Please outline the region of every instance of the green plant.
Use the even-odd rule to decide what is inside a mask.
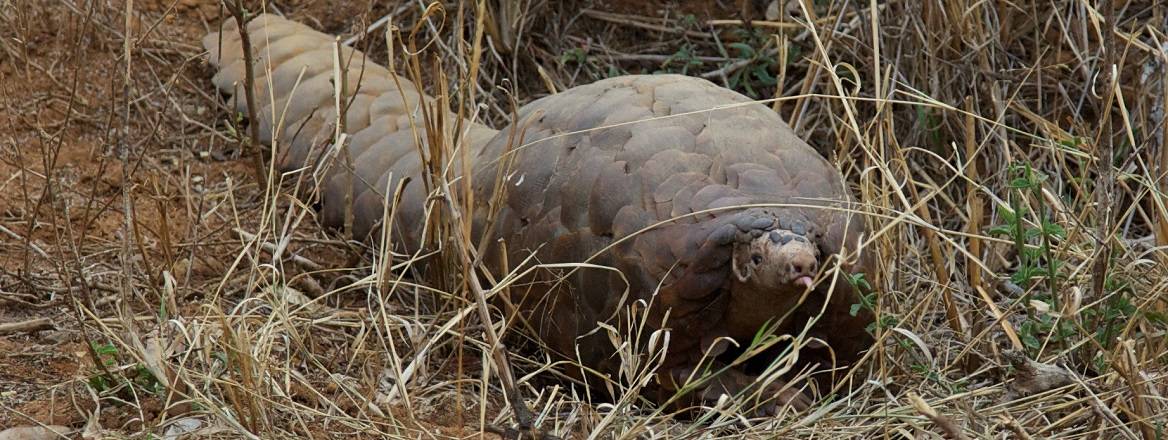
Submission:
[[[937,151],[944,149],[947,144],[944,134],[942,119],[938,114],[938,110],[931,108],[922,106],[918,106],[916,110],[918,122],[927,134],[931,146]]]
[[[1159,320],[1160,316],[1152,311],[1140,312],[1130,299],[1136,293],[1127,282],[1110,275],[1105,281],[1104,285],[1107,292],[1113,292],[1108,298],[1096,307],[1084,309],[1081,313],[1084,322],[1094,323],[1089,328],[1093,330],[1091,335],[1101,347],[1110,348],[1115,344],[1115,340],[1132,319],[1138,316],[1142,316],[1152,325],[1162,327],[1163,322]],[[1106,369],[1106,360],[1104,356],[1102,360],[1097,358],[1095,367],[1102,371]]]
[[[756,87],[763,86],[769,87],[777,85],[777,79],[771,74],[771,70],[777,68],[778,60],[773,56],[768,54],[764,49],[769,46],[770,36],[757,29],[738,29],[734,31],[739,40],[726,46],[736,51],[736,58],[740,61],[748,61],[746,66],[736,70],[728,76],[728,87],[735,89],[742,88],[748,96],[756,99],[761,96]]]
[[[950,379],[935,368],[925,364],[919,363],[914,363],[909,366],[911,371],[920,376],[926,381],[936,384],[943,387],[951,394],[966,392],[968,385],[967,380],[959,380],[955,381]]]
[[[117,364],[116,358],[118,351],[116,347],[111,344],[101,344],[91,343],[92,349],[105,367],[111,367]],[[89,386],[100,394],[110,390],[116,382],[113,378],[103,374],[100,374],[89,377],[88,382]]]
[[[614,64],[600,63],[595,57],[591,57],[585,48],[575,47],[563,51],[558,58],[559,63],[565,66],[570,65],[574,65],[580,68],[600,77],[609,78],[629,74],[629,72]]]
[[[1078,333],[1074,324],[1071,320],[1063,319],[1049,313],[1037,313],[1030,316],[1019,326],[1019,337],[1023,343],[1032,353],[1036,353],[1042,348],[1043,340],[1047,338],[1056,343],[1072,340]]]
[[[875,304],[876,300],[875,293],[865,278],[865,274],[861,273],[849,274],[844,278],[858,294],[859,302],[851,305],[849,312],[851,316],[856,317],[861,310],[875,311]]]
[[[587,52],[582,48],[577,47],[566,50],[562,53],[559,60],[563,64],[573,63],[580,64],[584,64],[587,60]]]
[[[1006,224],[993,227],[988,231],[990,235],[1007,237],[1013,242],[1018,258],[1018,264],[1010,280],[1024,288],[1029,288],[1035,279],[1042,278],[1047,282],[1049,299],[1056,299],[1059,286],[1059,271],[1065,263],[1057,258],[1053,250],[1052,243],[1066,238],[1066,230],[1054,221],[1042,193],[1042,182],[1046,180],[1046,176],[1036,171],[1029,164],[1011,165],[1010,173],[1015,176],[1010,182],[1009,187],[1013,193],[1009,200],[1010,207],[1004,207],[999,211]],[[1038,226],[1032,226],[1025,221],[1028,211],[1025,201],[1030,196],[1039,207],[1037,222]],[[1037,238],[1038,245],[1030,245]]]
[[[852,304],[849,310],[849,314],[854,317],[858,315],[863,309],[871,312],[876,316],[876,304],[877,300],[875,291],[868,282],[863,273],[845,274],[844,279],[856,291],[859,302]],[[888,328],[896,325],[900,321],[895,316],[887,315],[879,316],[876,321],[865,327],[867,332],[873,334],[877,328]]]
[[[890,315],[882,315],[877,318],[875,322],[870,323],[866,328],[866,331],[874,334],[877,329],[886,329],[894,327],[900,323],[900,321],[896,316]]]
[[[605,78],[610,78],[623,75],[628,75],[629,72],[614,65],[609,65],[606,70]]]
[[[1003,206],[1000,213],[1005,223],[989,229],[989,235],[1004,236],[1012,241],[1018,260],[1010,280],[1032,293],[1028,299],[1039,310],[1029,315],[1019,328],[1019,337],[1032,354],[1037,353],[1042,347],[1045,339],[1060,345],[1074,338],[1078,332],[1074,322],[1061,316],[1057,312],[1062,310],[1059,301],[1061,269],[1066,264],[1054,252],[1054,244],[1066,238],[1066,230],[1055,222],[1042,191],[1042,184],[1048,177],[1034,169],[1027,163],[1012,165],[1009,171],[1012,177],[1009,184],[1010,194],[1008,207]],[[1039,207],[1033,222],[1028,222],[1028,200]],[[1031,289],[1035,282],[1045,282],[1045,289]]]
[[[662,63],[661,68],[657,73],[674,73],[687,74],[691,68],[702,65],[702,61],[697,57],[695,48],[692,43],[686,42],[674,53],[672,54]]]
[[[87,381],[88,385],[99,394],[113,392],[123,386],[133,387],[137,390],[148,394],[157,395],[165,393],[165,386],[147,367],[141,364],[137,364],[132,368],[121,371],[125,372],[123,376],[116,376],[112,373],[108,374],[97,374],[90,377]],[[102,344],[92,343],[92,347],[105,368],[104,371],[111,371],[118,363],[118,350],[116,346],[108,343]]]

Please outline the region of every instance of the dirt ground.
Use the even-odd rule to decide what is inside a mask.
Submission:
[[[183,416],[183,405],[171,405],[156,396],[134,396],[135,405],[122,405],[113,397],[97,397],[90,382],[105,369],[94,362],[107,356],[101,349],[110,334],[126,334],[127,316],[147,321],[171,303],[185,313],[198,313],[201,302],[214,295],[233,257],[241,252],[241,240],[231,232],[237,221],[254,221],[263,194],[250,171],[250,158],[234,137],[220,97],[216,97],[198,40],[216,24],[221,11],[216,0],[141,0],[134,2],[130,28],[135,38],[128,82],[122,39],[125,6],[69,1],[51,5],[20,1],[10,12],[0,66],[0,140],[4,145],[0,170],[0,325],[32,326],[0,333],[0,428],[36,424],[63,425],[88,432],[139,432],[144,426]],[[327,32],[345,33],[359,24],[351,18],[383,15],[389,6],[363,2],[294,0],[279,3],[282,12]],[[708,2],[692,1],[679,6],[670,2],[601,2],[596,7],[646,15],[713,12]],[[327,243],[329,236],[309,225],[303,228],[326,244],[301,246],[297,252],[321,262],[344,262],[353,256]],[[461,436],[463,420],[447,415],[419,422],[442,435]],[[132,231],[138,249],[121,248],[127,230]],[[82,316],[77,303],[89,305],[98,316]],[[126,210],[133,212],[131,225],[126,225]],[[158,329],[156,322],[134,330]]]
[[[1163,429],[1168,289],[1161,242],[1168,243],[1168,213],[1158,201],[1166,190],[1163,110],[1168,82],[1155,76],[1168,62],[1164,3],[1123,1],[1113,36],[1098,30],[1104,14],[1081,2],[808,2],[822,33],[773,22],[748,33],[732,21],[764,17],[769,0],[544,1],[532,18],[535,44],[511,52],[494,46],[481,73],[486,124],[508,122],[511,96],[520,105],[550,92],[619,74],[664,71],[699,75],[757,98],[802,95],[773,105],[799,133],[839,167],[852,187],[872,206],[883,293],[877,300],[884,337],[869,359],[868,380],[856,399],[806,426],[794,417],[774,422],[808,437],[941,438],[947,423],[974,438],[1096,438],[1119,426],[1125,439]],[[0,428],[51,423],[75,429],[74,438],[239,438],[237,432],[262,432],[277,438],[500,438],[484,428],[510,419],[503,396],[477,379],[490,368],[467,327],[439,328],[454,312],[421,315],[401,297],[340,288],[370,274],[371,253],[321,227],[287,182],[279,193],[257,184],[246,129],[215,90],[199,39],[222,19],[217,0],[0,0]],[[559,427],[622,426],[633,437],[708,438],[738,432],[735,420],[705,430],[642,412],[615,416],[565,386],[526,387],[525,395],[542,406],[540,422]],[[420,2],[288,0],[265,2],[293,19],[345,38],[386,14],[397,14],[403,27],[421,16]],[[1075,381],[1034,399],[996,400],[1014,393],[1016,367],[999,348],[1009,345],[1076,372]],[[1025,193],[1012,171],[1019,163],[1033,164],[1050,178]],[[1022,239],[1001,235],[1007,204],[1029,216],[1012,224]],[[1103,61],[1119,63],[1115,100],[1105,92]],[[384,42],[366,38],[359,43],[379,62],[386,59]],[[282,259],[259,244],[288,237]],[[535,377],[542,359],[521,358],[518,369]],[[414,378],[403,387],[393,380],[411,367]],[[389,405],[377,404],[400,391],[414,393]],[[772,427],[765,422],[749,425],[767,439]],[[819,55],[833,57],[835,70],[821,68]],[[457,71],[456,60],[443,60],[442,70]],[[313,303],[320,291],[339,292]]]
[[[220,13],[214,0],[136,1],[131,27],[139,40],[127,90],[117,11],[125,6],[71,1],[52,5],[28,2],[16,6],[10,21],[21,26],[3,31],[5,53],[0,53],[0,140],[4,144],[0,176],[0,325],[35,324],[35,330],[4,332],[0,337],[0,428],[41,423],[114,433],[139,431],[143,425],[182,416],[182,406],[168,406],[156,396],[140,397],[135,405],[120,405],[115,398],[98,398],[87,384],[100,372],[93,359],[102,357],[86,341],[100,347],[106,338],[87,316],[79,316],[74,301],[93,306],[114,335],[126,331],[116,317],[156,313],[163,272],[174,277],[171,303],[188,313],[195,313],[240,249],[240,241],[230,233],[236,219],[254,220],[259,192],[247,157],[242,158],[237,143],[219,133],[227,127],[198,43]],[[285,3],[289,10],[331,29],[350,24],[344,19],[363,6],[358,2],[301,1]],[[133,212],[131,229],[140,248],[128,253],[118,247],[126,230],[126,208]],[[342,261],[334,250],[305,248],[305,254],[323,261]],[[124,255],[132,255],[134,272],[126,284],[118,272]],[[456,436],[461,425],[435,429]],[[133,96],[127,111],[126,95]]]
[[[177,254],[184,249],[200,249],[199,243],[178,244],[195,222],[205,228],[200,241],[218,241],[224,224],[212,218],[194,222],[189,207],[201,197],[179,192],[184,188],[221,185],[226,179],[247,182],[238,159],[213,159],[228,154],[220,141],[196,134],[178,118],[167,118],[180,113],[203,114],[216,104],[192,90],[203,87],[196,81],[204,74],[195,49],[204,13],[215,11],[214,2],[183,2],[165,16],[158,9],[162,2],[138,2],[143,11],[135,16],[134,30],[153,27],[151,41],[173,41],[146,49],[161,70],[136,72],[132,87],[171,81],[166,92],[155,88],[153,97],[134,104],[155,110],[132,115],[135,120],[113,123],[116,102],[123,96],[123,66],[113,55],[119,47],[112,30],[98,30],[94,20],[84,21],[86,11],[74,11],[62,5],[47,8],[26,6],[14,9],[23,27],[4,32],[22,44],[9,44],[0,67],[0,118],[3,122],[4,161],[0,161],[0,214],[5,234],[0,243],[0,323],[10,324],[49,319],[43,330],[0,335],[0,427],[41,423],[83,427],[92,418],[108,428],[141,424],[141,418],[154,419],[158,414],[131,414],[128,407],[98,406],[85,385],[96,370],[86,340],[97,337],[94,333],[83,334],[73,300],[99,305],[124,288],[109,270],[118,265],[116,244],[124,228],[124,207],[130,207],[147,255],[160,257],[141,269],[156,275],[189,257]],[[189,276],[180,274],[182,285],[197,286],[215,272],[197,263]],[[150,123],[137,118],[149,112],[161,117]],[[208,113],[200,121],[215,124]],[[238,190],[245,197],[255,188]],[[143,130],[147,122],[157,129]]]

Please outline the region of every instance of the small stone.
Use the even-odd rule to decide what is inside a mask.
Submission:
[[[50,425],[45,427],[37,426],[21,427],[11,428],[0,432],[0,440],[53,440],[61,438],[73,431],[71,428],[57,425]]]
[[[780,6],[778,0],[772,0],[768,5],[765,14],[766,19],[770,21],[777,21],[780,17]]]
[[[59,344],[71,342],[77,339],[77,334],[71,332],[56,330],[45,333],[42,338],[47,341],[55,344]]]
[[[176,261],[172,266],[171,272],[174,276],[179,277],[185,277],[187,273],[190,268],[190,260],[184,257]]]

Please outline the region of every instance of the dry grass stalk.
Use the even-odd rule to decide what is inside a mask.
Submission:
[[[240,86],[244,88],[248,111],[248,120],[257,121],[255,90],[255,78],[253,56],[250,35],[245,24],[250,20],[249,12],[242,0],[221,0],[221,4],[229,13],[236,23],[241,40],[245,65],[245,83]],[[249,124],[250,146],[255,150],[250,152],[253,160],[253,175],[261,187],[266,187],[269,179],[267,169],[264,165],[259,138],[259,124]],[[130,15],[129,10],[133,0],[127,0],[127,30],[129,27]],[[129,57],[127,53],[127,62],[129,62]]]
[[[405,66],[396,70],[438,98],[413,125],[432,162],[426,183],[435,195],[430,238],[443,247],[440,255],[396,255],[394,229],[387,223],[374,253],[331,238],[314,226],[312,206],[279,194],[276,177],[256,187],[252,174],[267,176],[261,162],[227,160],[232,145],[259,145],[254,132],[240,134],[199,68],[193,41],[203,21],[180,2],[19,2],[0,10],[0,171],[0,308],[9,316],[57,320],[66,304],[73,324],[31,336],[4,336],[0,344],[77,331],[88,358],[78,376],[60,376],[50,391],[98,414],[90,431],[111,436],[163,436],[174,426],[198,425],[201,433],[235,438],[320,437],[466,438],[508,423],[507,402],[531,404],[531,424],[561,435],[600,438],[806,437],[873,438],[920,433],[923,414],[945,435],[975,438],[1153,438],[1164,422],[1167,274],[1161,261],[1168,241],[1168,149],[1165,6],[1160,2],[799,2],[773,22],[719,14],[690,21],[685,10],[611,9],[584,2],[558,7],[488,12],[485,0],[445,17],[415,1],[351,12],[344,4],[280,11],[342,32],[362,14],[391,16],[374,23],[408,23],[417,41],[358,39]],[[682,58],[696,63],[691,71],[745,91],[748,83],[844,170],[874,228],[864,250],[879,258],[871,307],[882,317],[878,345],[845,387],[806,414],[745,418],[753,396],[740,396],[694,411],[691,421],[638,401],[639,381],[654,370],[655,357],[629,357],[627,379],[601,382],[619,397],[609,402],[557,378],[557,370],[581,366],[547,363],[538,351],[521,349],[505,360],[498,349],[524,324],[512,311],[483,308],[482,298],[524,288],[519,277],[536,262],[511,262],[511,273],[484,274],[477,256],[494,243],[468,243],[469,178],[469,161],[459,148],[464,118],[504,126],[519,105],[542,94],[616,73],[677,69]],[[31,378],[16,396],[0,395],[0,425],[8,414],[28,414]],[[631,347],[648,338],[637,320],[604,331]],[[1011,165],[1029,164],[1047,177],[1029,190],[1017,189]],[[1005,395],[1045,367],[1055,380],[1016,399]],[[443,257],[441,283],[421,283],[415,264]],[[289,287],[301,279],[317,285],[319,296],[295,305]],[[265,2],[223,1],[233,21],[246,6],[271,7]],[[1019,226],[1030,237],[1021,241],[989,231],[999,226]],[[491,380],[496,364],[514,371],[504,387]],[[384,189],[392,218],[401,185]],[[513,125],[513,146],[522,146],[524,124]],[[331,142],[343,145],[344,126],[338,126]],[[763,65],[773,80],[749,76]],[[358,84],[338,84],[338,99]],[[791,353],[770,371],[782,374]],[[758,51],[745,57],[739,42]]]

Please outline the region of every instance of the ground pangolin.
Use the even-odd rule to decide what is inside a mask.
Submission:
[[[484,258],[488,268],[498,274],[504,247],[509,262],[590,263],[620,270],[580,269],[558,282],[551,271],[536,271],[535,284],[510,298],[547,348],[603,373],[615,374],[621,361],[597,322],[619,324],[628,305],[639,299],[650,305],[649,329],[659,328],[664,317],[672,337],[664,365],[658,376],[658,396],[669,395],[673,381],[691,372],[706,349],[734,351],[716,339],[725,335],[747,345],[761,326],[789,313],[779,331],[800,331],[835,286],[825,313],[812,332],[831,346],[804,349],[799,358],[848,365],[872,342],[865,328],[872,318],[865,310],[852,317],[858,297],[849,284],[826,275],[825,262],[844,247],[854,251],[865,228],[862,219],[844,207],[851,201],[840,173],[789,128],[773,110],[702,79],[676,75],[631,75],[611,78],[559,92],[523,106],[517,114],[522,131],[507,127],[497,131],[479,124],[464,124],[473,170],[475,243],[484,237],[495,244]],[[273,15],[260,15],[248,24],[256,62],[258,115],[262,142],[280,144],[273,152],[280,171],[313,170],[321,183],[322,221],[330,227],[343,224],[346,194],[352,195],[355,233],[360,237],[378,230],[388,196],[408,177],[393,224],[403,250],[417,248],[427,194],[421,179],[422,157],[410,127],[410,111],[420,125],[419,103],[433,100],[417,92],[413,84],[345,47],[350,105],[345,122],[355,177],[335,159],[330,172],[317,169],[334,136],[333,37]],[[244,63],[237,29],[228,21],[221,33],[209,33],[202,41],[218,71],[212,80],[221,92],[233,95],[234,109],[245,114]],[[705,398],[750,384],[750,376],[736,367],[709,386]],[[492,216],[489,203],[506,156],[512,165],[503,175],[506,202]],[[864,270],[863,258],[849,257],[843,267],[848,273]]]

